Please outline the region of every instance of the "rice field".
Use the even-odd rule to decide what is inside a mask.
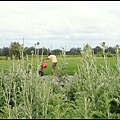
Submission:
[[[66,55],[66,63],[67,61],[66,67],[68,68],[66,68],[68,71],[68,75],[73,75],[77,70],[78,64],[81,64],[82,58],[79,56],[75,56],[75,58],[72,54],[71,57],[69,54],[68,58]],[[11,60],[0,60],[0,71],[3,69],[5,72],[7,68],[8,69],[11,62]],[[51,61],[47,60],[45,61],[47,64],[47,68],[44,69],[44,74],[47,75],[51,74],[50,65],[51,67]],[[116,63],[116,58],[114,57],[109,57],[111,58],[107,58],[108,60],[108,64],[109,62],[110,66],[114,68]],[[105,64],[103,58],[104,57],[97,57],[97,58],[95,57],[96,64],[99,65],[97,66],[103,65]],[[34,57],[33,64],[33,69],[36,70],[37,68],[37,63],[35,58]],[[58,57],[57,55],[58,59],[57,68],[58,70],[58,66],[61,64],[62,60],[59,55]],[[25,61],[27,64],[28,62],[31,63],[30,59],[29,61]],[[16,63],[18,60],[15,60]],[[46,57],[45,55],[44,57]]]

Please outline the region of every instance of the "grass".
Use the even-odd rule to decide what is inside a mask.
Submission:
[[[66,56],[66,60],[68,64],[66,66],[68,71],[68,75],[73,75],[77,70],[77,65],[80,64],[81,64],[82,58],[78,56],[73,56],[72,54],[70,58],[70,54],[69,56]],[[8,60],[0,60],[0,71],[2,71],[2,68],[5,72],[9,67],[10,61]],[[44,61],[47,63],[47,68],[44,69],[44,75],[48,75],[52,74],[51,70],[50,69],[51,65],[51,61],[47,60]],[[115,66],[115,60],[116,62],[115,57],[109,57],[111,58],[107,58],[108,60],[108,64],[109,62],[110,66],[114,68]],[[103,65],[105,64],[103,58],[101,57],[96,57],[95,60],[96,58],[96,63],[99,67],[99,65]],[[37,68],[37,63],[35,58],[34,57],[33,64],[33,69],[36,70]],[[58,60],[57,66],[57,70],[60,64],[61,64],[62,60],[59,56],[57,56]],[[17,62],[17,60],[14,61]],[[31,62],[30,59],[29,62]]]
[[[1,72],[3,68],[5,70],[8,69],[9,65],[9,64],[8,60],[0,60],[0,70]]]

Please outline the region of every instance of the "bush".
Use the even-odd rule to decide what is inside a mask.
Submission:
[[[111,52],[107,52],[107,57],[113,57],[113,54]]]

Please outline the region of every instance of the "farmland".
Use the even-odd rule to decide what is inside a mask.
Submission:
[[[66,69],[68,70],[68,74],[71,75],[73,75],[78,68],[77,69],[78,64],[81,64],[82,59],[81,57],[77,55],[78,56],[69,55],[67,57],[66,55],[66,60],[67,64],[66,65]],[[0,72],[3,68],[4,70],[4,71],[9,68],[10,61],[11,62],[13,61],[9,60],[5,60],[5,57],[1,57],[4,59],[0,60]],[[51,74],[50,65],[51,67],[51,61],[47,60],[45,62],[47,63],[47,67],[48,68],[44,69],[44,74],[47,75]],[[104,62],[103,57],[94,57],[95,60],[97,65],[100,66],[100,65],[104,65]],[[115,67],[116,59],[115,57],[109,57],[111,58],[107,58],[108,60],[108,64],[109,62],[110,66],[114,68]],[[36,70],[37,68],[37,67],[39,64],[37,65],[36,59],[34,56],[33,65],[34,66],[33,69]],[[58,67],[61,63],[62,62],[62,58],[59,57],[61,56],[57,56],[58,60],[57,67],[58,69]],[[27,62],[32,63],[31,62],[30,58],[28,61],[25,61],[25,63],[29,63]],[[15,60],[16,63],[18,60]],[[44,57],[46,57],[45,55]],[[40,59],[39,62],[40,63]]]

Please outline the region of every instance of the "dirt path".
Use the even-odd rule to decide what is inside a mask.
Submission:
[[[53,77],[55,76],[41,76],[40,78],[44,79],[48,79],[53,78],[51,79],[57,80],[59,78],[57,76]],[[74,79],[74,76],[68,76],[68,80]]]
[[[40,76],[40,78],[46,80],[46,81],[50,79],[52,79],[55,83],[59,83],[57,82],[59,79],[56,75],[55,77],[53,76]],[[66,79],[67,86],[68,85],[70,81],[74,79],[74,76],[70,76],[69,74],[67,81]],[[63,85],[65,83],[62,82],[59,84]],[[64,77],[63,78],[64,80]]]

